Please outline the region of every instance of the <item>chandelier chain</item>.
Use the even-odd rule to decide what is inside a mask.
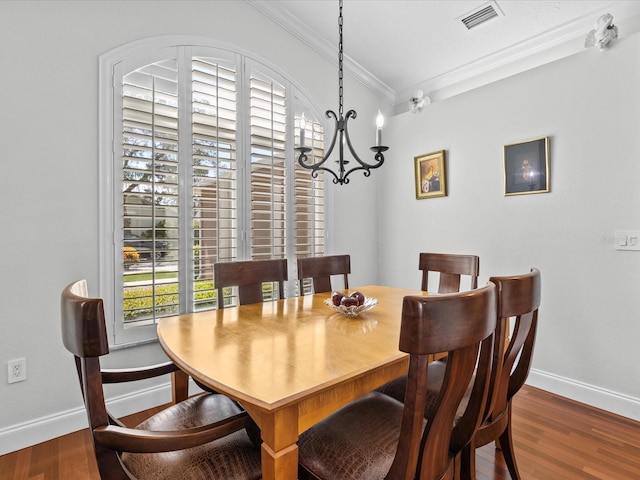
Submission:
[[[343,17],[342,12],[343,6],[343,2],[344,1],[340,0],[339,5],[339,16],[338,20],[339,32],[339,54],[338,58],[339,68],[339,118],[342,119],[343,117]]]
[[[343,96],[344,91],[343,78],[343,0],[339,0],[339,14],[338,21],[339,33],[338,56],[339,107],[338,115],[332,110],[326,110],[326,117],[334,120],[334,131],[329,145],[325,150],[322,159],[314,162],[315,158],[307,156],[313,149],[305,145],[305,129],[301,126],[300,132],[300,146],[294,148],[299,154],[297,161],[300,166],[311,171],[312,178],[317,178],[320,172],[325,172],[333,176],[333,184],[348,184],[350,174],[357,171],[361,171],[365,177],[369,177],[372,169],[379,168],[384,162],[383,152],[387,151],[389,147],[381,145],[381,135],[382,121],[377,122],[376,139],[376,144],[370,148],[374,153],[374,163],[369,163],[362,160],[354,149],[351,142],[347,128],[347,123],[350,118],[356,118],[356,110],[349,110],[345,118]],[[328,162],[336,144],[338,140],[339,158],[334,162],[338,165],[337,170],[330,168]],[[353,160],[346,159],[344,153],[349,153]]]

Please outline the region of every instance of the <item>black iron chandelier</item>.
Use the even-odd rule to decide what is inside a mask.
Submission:
[[[344,116],[343,108],[343,0],[340,0],[338,21],[339,31],[339,54],[338,58],[339,74],[339,106],[338,115],[332,110],[326,110],[326,118],[333,118],[335,123],[333,136],[330,145],[322,159],[316,163],[312,162],[306,154],[312,150],[305,145],[306,134],[304,114],[300,121],[300,146],[294,149],[299,153],[298,162],[302,167],[312,171],[312,177],[316,178],[320,171],[325,171],[333,175],[333,183],[342,185],[350,182],[348,176],[355,171],[362,170],[365,177],[370,176],[370,170],[382,166],[384,159],[383,153],[389,148],[382,145],[382,128],[384,120],[379,110],[376,122],[376,145],[370,148],[375,153],[374,157],[375,163],[370,164],[362,161],[354,150],[348,133],[347,124],[348,120],[357,116],[355,110],[349,110]],[[338,169],[337,173],[326,165],[335,146],[338,137],[339,150]],[[344,158],[345,144],[357,164],[347,170],[350,160]]]

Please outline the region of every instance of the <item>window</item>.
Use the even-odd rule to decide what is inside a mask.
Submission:
[[[296,163],[293,147],[297,144],[298,121],[304,111],[314,155],[323,155],[323,126],[317,121],[308,121],[317,112],[292,84],[268,67],[246,56],[212,47],[173,46],[168,48],[146,49],[141,54],[113,54],[102,61],[103,78],[113,82],[112,95],[102,106],[110,106],[106,131],[112,132],[101,150],[101,240],[101,290],[108,318],[112,318],[112,343],[118,345],[155,339],[155,326],[161,317],[216,307],[213,263],[243,259],[288,258],[290,267],[289,293],[295,293],[295,256],[323,255],[325,246],[324,182],[321,174],[316,179]]]

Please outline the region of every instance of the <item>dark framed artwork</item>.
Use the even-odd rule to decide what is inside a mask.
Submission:
[[[415,166],[415,177],[416,199],[422,199],[436,197],[446,196],[446,183],[445,160],[446,154],[444,150],[435,152],[415,157],[414,156]]]
[[[504,145],[504,174],[505,196],[549,192],[549,136],[530,140]]]

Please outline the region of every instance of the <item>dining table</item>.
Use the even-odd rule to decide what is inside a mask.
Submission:
[[[409,356],[398,349],[403,299],[408,295],[428,295],[423,291],[373,285],[341,291],[348,295],[358,290],[368,299],[378,300],[374,307],[354,317],[345,316],[325,303],[332,295],[328,292],[245,305],[178,315],[161,319],[157,329],[160,345],[172,361],[198,382],[239,402],[260,428],[263,480],[295,480],[298,474],[298,438],[304,431],[353,400],[391,380],[407,373]]]

